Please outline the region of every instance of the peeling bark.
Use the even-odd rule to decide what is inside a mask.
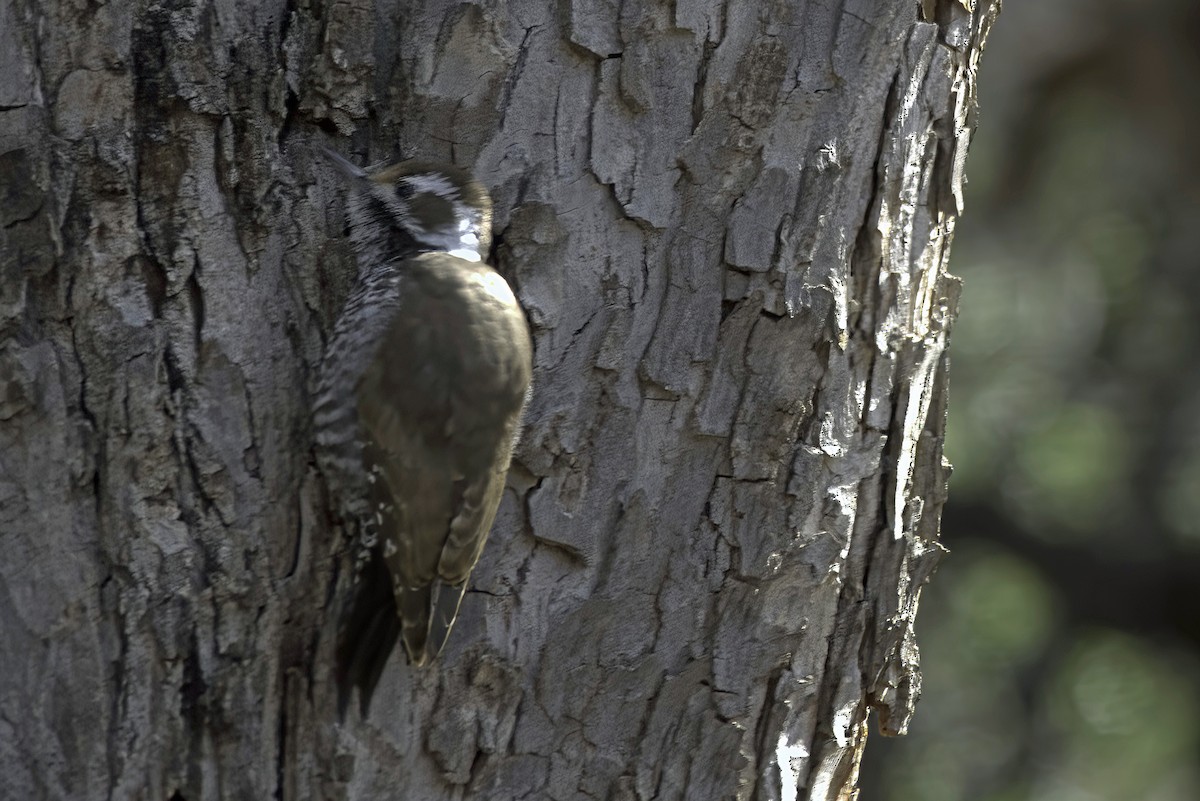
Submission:
[[[262,798],[834,799],[851,797],[870,708],[888,733],[904,731],[920,689],[912,625],[920,589],[943,551],[936,538],[948,471],[942,457],[947,341],[959,287],[945,267],[961,200],[978,58],[997,7],[969,0],[910,3],[455,3],[339,2],[56,4],[0,0],[0,543],[0,796],[17,799]],[[536,334],[536,392],[506,499],[445,655],[429,669],[412,670],[397,653],[382,680],[369,719],[335,724],[330,601],[345,588],[344,537],[334,529],[311,453],[310,377],[354,274],[342,234],[340,186],[313,153],[324,142],[369,163],[412,154],[472,167],[497,199],[497,262],[516,288]]]

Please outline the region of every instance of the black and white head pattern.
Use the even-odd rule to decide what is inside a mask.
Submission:
[[[437,251],[443,251],[470,261],[479,261],[484,257],[485,239],[482,231],[484,211],[466,202],[462,195],[462,186],[442,172],[420,172],[398,178],[395,184],[395,192],[400,201],[405,226],[415,240]]]
[[[349,234],[361,263],[382,264],[420,252],[445,252],[467,260],[479,262],[485,259],[491,244],[491,201],[486,189],[465,170],[452,165],[413,159],[378,168],[359,168],[333,151],[325,150],[329,160],[350,180],[353,187],[348,207]]]

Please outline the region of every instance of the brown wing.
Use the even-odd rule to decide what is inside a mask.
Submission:
[[[499,503],[531,371],[531,346],[524,316],[504,281],[487,266],[438,253],[415,257],[404,264],[400,306],[381,347],[359,385],[358,406],[365,441],[364,458],[372,479],[371,502],[378,515],[380,546],[392,574],[410,656],[417,663],[423,661],[431,617],[439,617],[448,633],[468,575],[479,557]],[[435,653],[442,642],[430,642]]]

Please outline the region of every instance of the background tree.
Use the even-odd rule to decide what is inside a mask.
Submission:
[[[887,732],[904,730],[920,687],[912,628],[920,586],[934,567],[946,476],[941,450],[947,338],[959,285],[946,271],[974,111],[975,68],[995,7],[952,0],[879,4],[333,3],[42,4],[5,0],[0,9],[0,170],[4,185],[4,295],[0,302],[0,581],[0,766],[9,798],[542,798],[836,798],[851,795],[871,707]],[[473,167],[497,199],[496,259],[517,290],[535,332],[535,394],[507,499],[446,654],[432,670],[392,661],[367,719],[334,725],[331,611],[346,582],[343,546],[311,457],[311,373],[354,274],[342,236],[341,185],[313,152],[322,142],[366,162],[417,154]]]

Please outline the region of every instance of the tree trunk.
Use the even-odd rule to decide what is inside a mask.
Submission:
[[[935,565],[947,469],[942,458],[947,334],[959,288],[946,269],[974,110],[975,66],[996,9],[985,0],[866,3],[398,2],[106,3],[0,0],[0,271],[0,795],[5,799],[411,798],[824,799],[851,797],[871,707],[886,732],[903,732],[920,688],[912,629],[920,586]],[[311,376],[355,272],[342,232],[342,186],[314,153],[324,143],[364,163],[417,154],[471,167],[496,197],[496,259],[526,308],[536,340],[535,392],[506,498],[445,654],[429,668],[413,669],[394,653],[367,719],[337,723],[331,658],[334,600],[346,589],[345,535],[335,529],[311,447]]]

